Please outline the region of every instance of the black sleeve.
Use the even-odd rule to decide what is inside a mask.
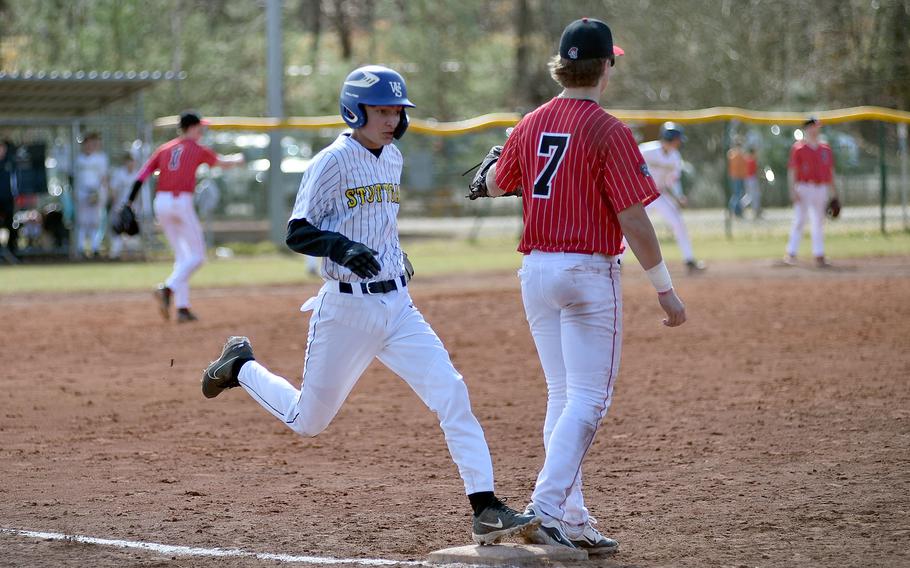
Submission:
[[[312,225],[305,219],[294,219],[289,222],[286,243],[291,250],[298,253],[318,257],[328,257],[337,262],[344,254],[344,250],[353,242],[339,233],[321,230]]]
[[[137,179],[133,184],[128,200],[128,203],[131,204],[135,199],[138,194],[143,183],[142,181]]]

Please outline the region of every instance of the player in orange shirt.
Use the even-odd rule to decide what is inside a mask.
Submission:
[[[745,192],[745,181],[747,177],[747,162],[746,157],[742,149],[742,145],[741,141],[737,139],[733,144],[727,155],[728,161],[728,173],[731,185],[731,196],[728,206],[732,214],[738,217],[743,217],[743,212],[742,200]]]

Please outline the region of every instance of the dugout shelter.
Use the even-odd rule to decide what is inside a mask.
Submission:
[[[89,130],[99,131],[106,151],[109,157],[133,140],[148,142],[151,138],[151,130],[144,117],[144,92],[160,82],[185,79],[185,73],[145,71],[27,71],[23,72],[0,72],[0,138],[12,140],[28,157],[29,171],[17,175],[17,217],[25,228],[55,206],[61,211],[67,231],[74,226],[76,210],[72,203],[72,159],[78,152],[79,139]],[[62,247],[48,243],[23,250],[24,255],[47,256],[61,255],[76,258],[77,252],[75,238],[68,238]]]

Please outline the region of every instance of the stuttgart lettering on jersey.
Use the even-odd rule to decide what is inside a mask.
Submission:
[[[368,186],[347,189],[345,193],[348,208],[352,208],[370,203],[381,203],[384,201],[395,203],[400,203],[400,185],[389,183],[379,183]]]
[[[404,274],[397,224],[400,196],[400,185],[403,160],[400,151],[393,145],[386,145],[377,157],[348,135],[343,133],[330,145],[318,153],[309,164],[301,180],[291,219],[305,219],[320,230],[337,232],[378,252],[377,258],[382,268],[374,280],[391,280]],[[364,281],[348,269],[325,258],[322,265],[322,276],[327,279],[348,282]]]
[[[557,97],[525,116],[515,128],[505,144],[496,168],[496,184],[508,192],[521,188],[532,188],[523,192],[524,229],[518,251],[527,254],[531,251],[617,254],[621,253],[622,233],[615,214],[637,203],[648,204],[660,195],[629,128],[592,101]]]

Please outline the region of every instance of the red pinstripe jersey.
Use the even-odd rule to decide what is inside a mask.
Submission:
[[[791,149],[788,168],[795,170],[795,181],[820,184],[831,184],[834,165],[834,158],[833,153],[829,145],[824,143],[818,143],[815,148],[806,141],[802,140],[794,143]]]
[[[647,204],[660,196],[629,128],[593,101],[556,97],[522,119],[506,142],[496,168],[496,184],[508,192],[523,188],[524,230],[518,250],[527,255],[530,251],[617,254],[622,250],[622,232],[615,214],[637,203]]]
[[[188,138],[179,137],[160,146],[145,164],[136,178],[142,182],[155,172],[159,171],[157,190],[176,193],[193,192],[196,184],[196,171],[201,164],[205,163],[214,166],[218,160],[217,154],[212,150]]]

